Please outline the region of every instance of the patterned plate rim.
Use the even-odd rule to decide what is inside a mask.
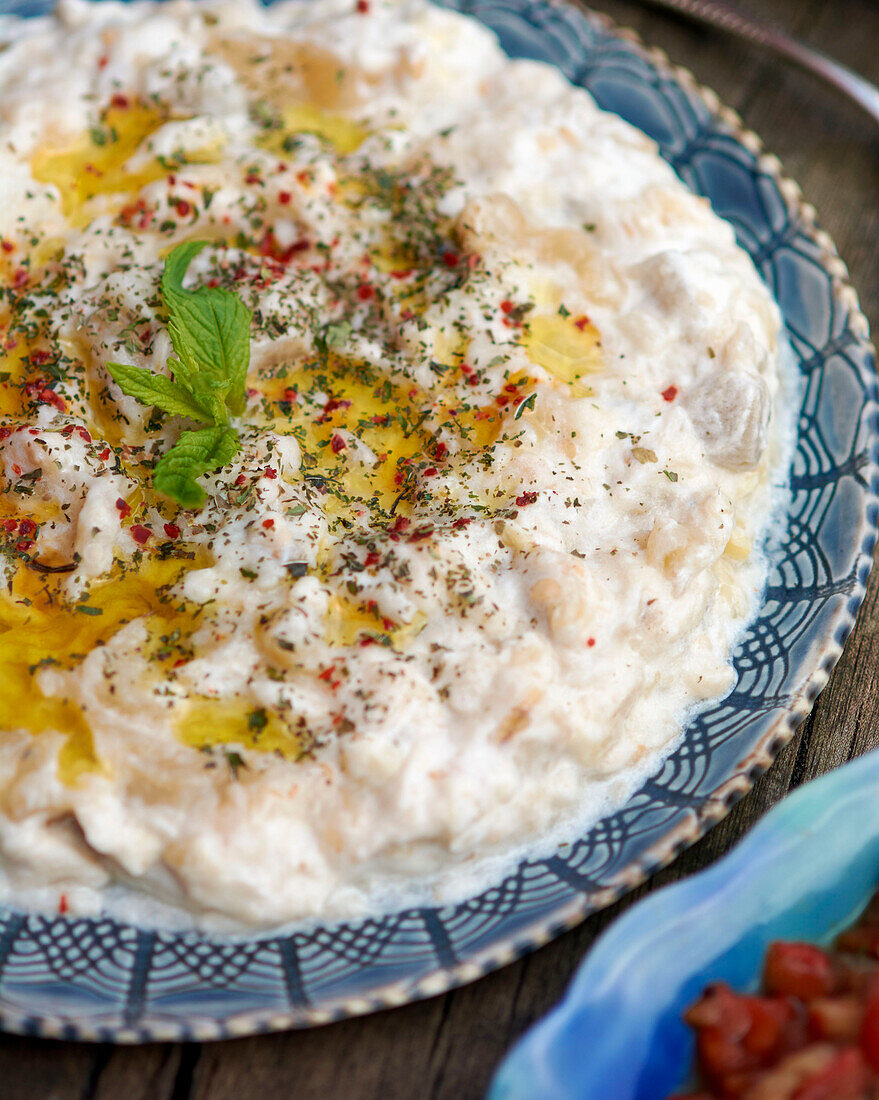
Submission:
[[[869,436],[868,459],[864,472],[867,486],[861,510],[861,541],[854,571],[855,585],[826,628],[827,637],[818,665],[794,690],[789,704],[738,766],[737,772],[717,787],[692,813],[691,817],[669,831],[619,873],[611,887],[572,899],[549,917],[538,919],[504,943],[474,953],[470,958],[416,979],[387,984],[373,995],[328,1000],[320,1007],[233,1013],[223,1019],[198,1018],[190,1021],[154,1020],[141,1026],[123,1027],[71,1021],[69,1017],[45,1013],[36,1015],[0,1006],[0,1030],[37,1037],[127,1044],[157,1041],[207,1041],[318,1026],[436,996],[476,980],[542,946],[630,892],[668,864],[722,820],[768,768],[808,714],[840,658],[865,595],[879,529],[879,402],[874,347],[870,339],[869,327],[847,269],[830,235],[820,227],[815,208],[807,202],[798,184],[786,174],[778,157],[766,151],[764,143],[711,88],[700,83],[690,70],[671,61],[664,49],[647,45],[638,32],[572,0],[543,0],[546,6],[563,12],[574,10],[604,33],[625,42],[663,77],[676,83],[689,95],[701,101],[730,137],[755,157],[758,168],[776,185],[790,216],[819,250],[821,269],[830,277],[833,302],[845,311],[862,350],[870,354],[874,371],[863,408]]]

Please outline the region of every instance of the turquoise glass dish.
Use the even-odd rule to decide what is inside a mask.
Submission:
[[[719,820],[770,763],[812,704],[840,653],[860,605],[876,539],[879,423],[873,356],[867,325],[841,260],[799,190],[751,132],[692,76],[602,17],[573,4],[548,0],[442,0],[490,26],[509,55],[548,62],[600,103],[649,135],[683,181],[728,221],[779,305],[798,378],[796,430],[787,504],[777,539],[768,547],[769,577],[756,614],[734,654],[734,691],[695,715],[678,747],[624,804],[545,858],[524,859],[512,872],[453,904],[401,908],[348,921],[324,920],[236,936],[144,926],[105,916],[83,917],[25,911],[14,905],[0,905],[0,1027],[27,1034],[104,1041],[203,1040],[320,1024],[438,994],[512,961],[617,899],[673,858]],[[0,15],[40,16],[52,9],[55,0],[0,0]],[[619,1100],[611,1084],[602,1100]]]
[[[879,754],[877,750],[805,786],[777,805],[728,855],[706,871],[649,895],[625,914],[596,942],[558,1006],[526,1034],[500,1067],[488,1096],[492,1100],[661,1100],[685,1082],[694,1057],[693,1037],[680,1016],[708,982],[721,979],[740,989],[756,988],[767,944],[778,939],[827,942],[864,907],[879,884]]]

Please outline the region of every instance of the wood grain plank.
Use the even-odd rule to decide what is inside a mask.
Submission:
[[[5,1100],[79,1100],[90,1093],[94,1081],[101,1068],[102,1054],[97,1048],[71,1043],[51,1043],[5,1036],[0,1043],[0,1095]]]
[[[518,1034],[553,1005],[596,935],[641,895],[711,864],[790,788],[879,743],[879,576],[874,576],[857,625],[839,665],[811,715],[769,771],[721,824],[647,885],[543,949],[469,987],[420,1004],[312,1031],[185,1048],[170,1045],[118,1050],[8,1038],[0,1039],[0,1096],[8,1100],[293,1100],[467,1100],[481,1096],[496,1064]],[[879,253],[879,131],[854,108],[823,88],[812,78],[715,32],[649,11],[630,0],[602,0],[594,5],[642,34],[713,87],[780,156],[817,208],[848,262],[872,323],[879,319],[879,286],[875,277]],[[879,8],[870,0],[738,0],[744,6],[771,17],[879,82]]]

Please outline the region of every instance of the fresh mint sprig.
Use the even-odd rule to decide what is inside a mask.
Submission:
[[[157,462],[152,479],[155,489],[189,510],[203,505],[206,493],[194,479],[228,464],[241,448],[238,433],[230,424],[230,414],[239,415],[245,407],[245,386],[250,357],[250,332],[252,313],[235,293],[206,285],[190,290],[183,287],[183,279],[192,260],[209,242],[193,241],[179,245],[167,256],[161,280],[161,296],[169,318],[168,330],[176,357],[168,360],[173,379],[129,364],[107,363],[109,373],[123,393],[172,415],[182,416],[209,426],[196,431],[185,431],[175,445]]]

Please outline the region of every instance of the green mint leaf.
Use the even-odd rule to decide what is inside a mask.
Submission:
[[[203,403],[211,406],[216,422],[228,421],[227,409],[236,415],[244,410],[246,377],[250,358],[250,329],[252,313],[235,293],[222,289],[203,286],[190,290],[183,288],[183,279],[192,260],[209,242],[191,241],[178,246],[167,257],[161,281],[162,296],[169,316],[169,334],[180,365],[174,372],[179,381]]]
[[[212,417],[211,410],[199,402],[186,388],[169,378],[146,369],[127,364],[117,363],[108,363],[107,367],[109,374],[123,392],[146,405],[152,405],[172,415],[184,416],[197,421],[210,421]]]
[[[195,431],[184,431],[176,445],[161,458],[154,471],[153,482],[156,490],[176,500],[183,508],[192,509],[201,507],[207,495],[194,479],[228,464],[238,452],[240,445],[237,430],[225,425],[218,425]]]

